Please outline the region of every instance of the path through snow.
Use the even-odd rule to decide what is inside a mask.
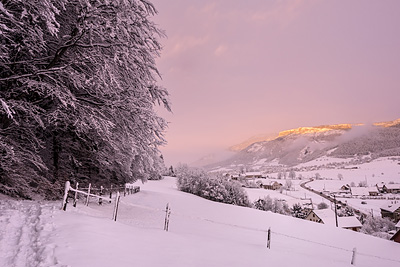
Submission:
[[[33,201],[16,201],[0,195],[0,266],[18,267],[35,266],[45,267],[48,266],[63,266],[58,264],[54,255],[55,249],[55,245],[48,242],[50,235],[54,229],[54,225],[52,221],[53,215],[56,208],[54,203],[48,203],[44,204]]]

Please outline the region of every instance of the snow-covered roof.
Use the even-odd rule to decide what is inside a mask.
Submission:
[[[314,213],[321,219],[324,224],[332,225],[336,225],[335,214],[331,209],[321,209],[319,210],[313,210]]]
[[[400,228],[400,220],[395,226],[396,228]]]
[[[400,189],[400,184],[385,184],[385,187],[388,189]]]
[[[351,193],[352,195],[357,196],[367,196],[371,192],[379,193],[377,187],[350,187]]]
[[[322,220],[324,224],[331,225],[336,225],[335,212],[330,209],[322,209],[320,210],[313,210],[314,213]],[[362,227],[362,225],[358,219],[354,216],[349,216],[347,217],[338,217],[338,226],[342,228],[358,227]]]
[[[253,176],[258,175],[262,175],[261,172],[248,172],[247,171],[246,176]]]
[[[382,207],[381,209],[384,210],[391,212],[393,212],[400,208],[400,203],[396,203],[398,204],[390,204],[392,205]]]
[[[348,216],[346,217],[338,217],[338,223],[339,227],[345,228],[356,227],[362,227],[362,225],[360,221],[358,220],[356,216]]]

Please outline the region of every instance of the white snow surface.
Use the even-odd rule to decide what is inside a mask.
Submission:
[[[105,204],[101,206],[92,201],[87,208],[80,201],[75,209],[69,204],[66,211],[60,211],[60,202],[46,202],[16,201],[0,196],[0,266],[69,266],[73,267],[88,266],[114,266],[118,267],[131,266],[234,266],[322,266],[326,267],[341,266],[351,266],[352,250],[356,248],[356,266],[400,266],[400,244],[360,233],[259,210],[212,202],[177,190],[174,178],[168,177],[160,181],[150,181],[142,185],[139,193],[123,197],[120,205],[117,222],[111,220],[113,204]],[[165,207],[168,202],[172,209],[169,232],[163,231]],[[267,229],[271,228],[271,249],[266,249]]]

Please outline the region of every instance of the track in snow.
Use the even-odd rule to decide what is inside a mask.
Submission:
[[[54,228],[51,220],[55,207],[50,204],[42,204],[32,201],[19,201],[1,198],[0,201],[0,266],[18,267],[35,266],[41,267],[52,266],[60,266],[57,261],[54,255],[55,246],[49,243],[49,238]]]

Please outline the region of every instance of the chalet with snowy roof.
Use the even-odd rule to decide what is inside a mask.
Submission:
[[[345,191],[349,191],[350,190],[350,186],[347,184],[345,185],[343,185],[340,189],[340,190]]]
[[[382,182],[378,184],[376,184],[376,186],[377,188],[380,193],[384,193],[384,185],[386,185]]]
[[[400,230],[396,230],[398,231],[389,239],[395,242],[400,243]]]
[[[336,226],[336,221],[335,214],[332,210],[328,209],[323,209],[319,210],[314,210],[310,211],[306,218],[304,219],[315,222],[329,225]],[[350,216],[346,217],[337,217],[338,223],[338,227],[355,231],[359,231],[361,229],[362,225],[358,219],[354,216]]]
[[[386,218],[385,217],[389,218],[395,222],[399,222],[400,218],[400,203],[398,202],[382,208],[381,209],[381,214],[382,218]]]
[[[383,191],[387,193],[390,193],[395,194],[400,193],[400,184],[385,184],[383,187]]]
[[[283,186],[282,184],[277,182],[278,181],[273,181],[267,184],[262,184],[261,187],[268,190],[278,190]]]
[[[395,226],[396,230],[399,231],[400,229],[400,220]]]
[[[347,229],[359,232],[362,227],[362,225],[361,223],[357,218],[356,216],[348,216],[344,217],[338,217],[338,221],[339,227],[346,229]]]
[[[377,188],[378,187],[350,187],[350,191],[353,197],[374,196],[376,196],[380,193],[379,192]]]
[[[251,179],[262,178],[262,176],[261,172],[248,172],[245,174],[245,178],[247,179]]]

